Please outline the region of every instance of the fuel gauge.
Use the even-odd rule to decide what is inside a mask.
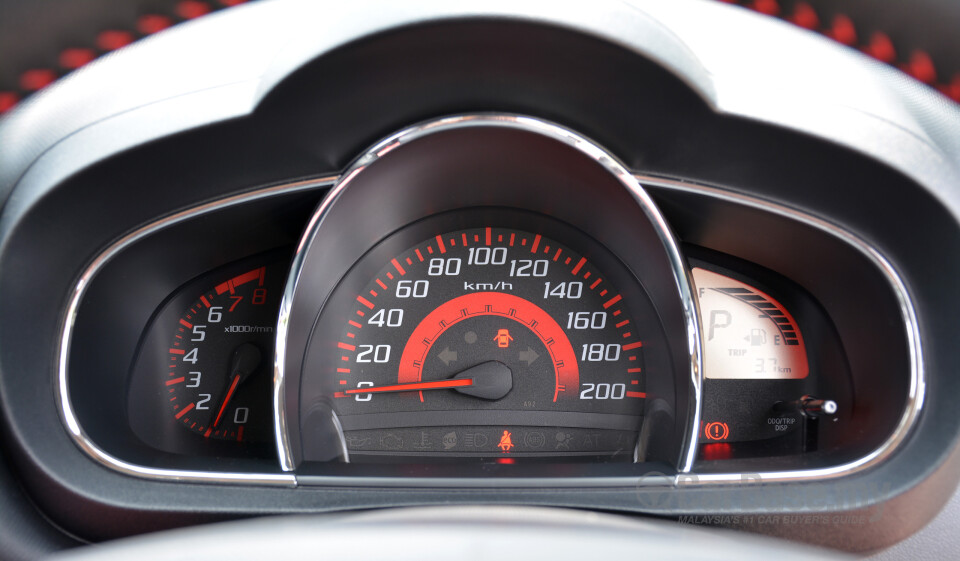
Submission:
[[[704,341],[704,375],[710,379],[802,379],[807,377],[809,369],[806,347],[800,329],[790,312],[777,300],[754,287],[727,276],[697,267],[692,270],[699,298]]]

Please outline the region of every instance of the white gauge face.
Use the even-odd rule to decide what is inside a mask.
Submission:
[[[800,330],[792,315],[775,299],[754,287],[729,277],[700,268],[694,268],[692,272],[698,291],[705,351],[704,374],[708,379],[803,379],[809,374],[809,368],[805,344]]]

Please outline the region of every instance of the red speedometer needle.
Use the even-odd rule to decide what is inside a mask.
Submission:
[[[474,380],[470,378],[465,378],[461,379],[455,379],[425,382],[418,382],[383,386],[365,387],[347,390],[343,393],[350,395],[354,394],[377,393],[429,390],[468,387],[474,385]]]
[[[487,361],[461,371],[450,379],[355,388],[344,391],[346,395],[449,389],[453,389],[466,395],[483,399],[494,400],[500,399],[506,396],[512,388],[512,371],[505,365],[497,361]]]
[[[239,384],[241,376],[239,375],[235,375],[226,395],[219,410],[216,418],[213,424],[214,428],[217,426],[234,392]]]

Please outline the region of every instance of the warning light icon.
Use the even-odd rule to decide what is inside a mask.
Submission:
[[[508,453],[510,449],[514,447],[511,436],[512,436],[510,432],[506,430],[504,430],[498,446],[504,453]]]
[[[704,436],[710,440],[723,440],[728,438],[730,433],[728,424],[723,422],[709,422],[704,429]]]
[[[497,343],[499,348],[508,348],[510,343],[513,339],[510,334],[508,329],[499,329],[494,339]]]

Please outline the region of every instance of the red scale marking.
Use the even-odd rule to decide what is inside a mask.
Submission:
[[[496,241],[501,242],[503,241],[503,235],[502,234],[498,235],[498,240]]]
[[[462,233],[462,239],[464,247],[465,247],[469,244],[468,243],[467,237],[465,233]]]
[[[176,349],[172,348],[168,351],[172,354],[183,355],[187,352],[186,351],[182,349]]]
[[[341,392],[335,392],[334,397],[337,398],[343,398],[347,397],[345,393]]]
[[[581,257],[581,258],[572,270],[571,273],[575,276],[577,275],[582,267],[586,262],[585,258]]]
[[[372,290],[370,290],[370,293],[373,298],[377,297],[378,293],[376,291]]]
[[[615,317],[621,315],[621,311],[620,310],[616,310],[611,314]]]
[[[637,357],[635,356],[630,356],[629,359],[631,361],[636,361],[637,359]]]
[[[628,373],[639,373],[641,372],[641,368],[632,368],[627,370]]]
[[[632,380],[630,381],[631,385],[639,385],[639,380]]]
[[[585,280],[589,278],[591,276],[591,272],[587,271],[584,275],[583,277]]]
[[[363,297],[361,296],[357,296],[357,301],[369,309],[373,309],[375,305]]]
[[[391,260],[391,262],[401,276],[405,275],[405,270],[395,258]]]
[[[527,239],[525,238],[524,237],[521,241],[521,246],[526,246],[527,242]]]
[[[347,333],[347,337],[350,338],[355,338],[356,335],[355,334],[351,332],[352,333]]]
[[[341,359],[343,361],[349,361],[349,357],[345,356],[342,356]]]
[[[356,313],[361,317],[365,317],[365,313],[363,311],[359,310],[357,310]]]
[[[190,403],[182,409],[181,408],[180,412],[175,415],[175,418],[179,420],[181,418],[188,412],[194,408],[196,404]]]
[[[376,280],[376,281],[380,288],[385,290],[388,288],[386,284],[382,282],[378,277]]]
[[[415,250],[415,253],[418,258],[420,262],[424,262],[424,258],[419,248]]]
[[[350,351],[354,351],[356,347],[354,345],[350,345],[346,343],[340,342],[338,342],[338,348]]]
[[[564,263],[567,265],[569,265],[571,261],[571,259],[569,256],[565,261]]]
[[[515,238],[515,233],[511,233],[510,235],[509,246],[514,246]]]
[[[636,348],[642,347],[642,342],[638,341],[633,343],[632,343],[622,346],[623,350],[630,350]]]
[[[337,371],[339,373],[349,373],[351,369],[347,368],[338,368]]]
[[[559,258],[562,252],[562,249],[558,248],[557,252],[556,253],[553,258],[553,261],[557,261]]]
[[[537,234],[534,239],[533,243],[531,247],[531,253],[536,253],[538,249],[540,243],[541,237],[541,235]]]
[[[474,241],[475,243],[479,243],[479,235],[474,234]]]
[[[166,383],[167,386],[169,386],[184,382],[185,381],[185,377],[181,377],[170,380],[169,379]]]
[[[428,255],[429,254],[433,254],[433,250],[432,246],[427,246]]]
[[[406,261],[408,265],[412,265],[413,263],[412,259],[408,257],[407,259],[406,257]],[[421,260],[422,262],[422,259]]]
[[[180,319],[179,323],[189,329],[193,329],[193,325],[185,320],[184,319]]]
[[[341,379],[340,381],[339,379],[339,384],[342,385],[347,385],[347,380],[345,380]]]
[[[589,288],[592,290],[596,288],[602,281],[602,278],[597,278],[590,286]]]
[[[646,393],[642,392],[636,392],[628,391],[627,393],[626,391],[626,396],[632,398],[646,398]]]
[[[632,334],[631,332],[627,332],[623,334],[623,338],[630,338]]]
[[[435,237],[441,254],[446,253],[446,249],[443,242],[442,238],[439,235]],[[432,252],[428,246],[428,252],[432,253]]]
[[[493,242],[491,241],[492,233],[491,228],[486,226],[485,231],[485,245],[489,246]]]
[[[362,328],[362,324],[359,323],[352,320],[349,320],[348,323],[349,324],[359,329]]]
[[[603,304],[603,309],[607,309],[612,306],[618,302],[622,299],[620,293]],[[606,293],[606,291],[602,291],[599,295],[604,296]]]
[[[615,325],[616,328],[620,328],[628,324],[629,324],[629,320],[625,320],[621,322],[620,322]]]
[[[393,280],[394,278],[393,274],[389,272],[387,272],[386,276],[387,276],[389,280]]]

